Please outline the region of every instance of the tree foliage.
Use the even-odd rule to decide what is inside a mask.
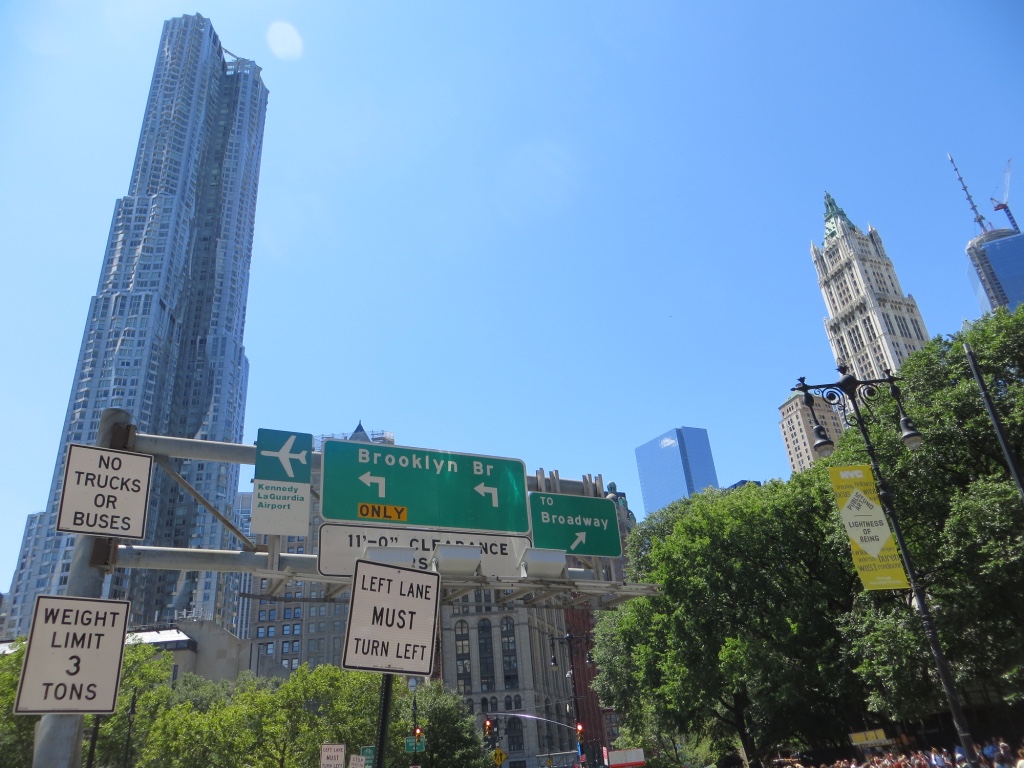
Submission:
[[[320,768],[320,745],[343,743],[354,753],[363,745],[376,745],[382,681],[381,674],[345,671],[324,664],[313,669],[303,665],[284,680],[260,678],[245,672],[235,681],[212,682],[189,673],[171,682],[172,656],[143,644],[129,644],[125,650],[117,708],[111,716],[85,717],[83,759],[88,755],[94,724],[98,724],[93,764],[98,768],[113,768],[128,765],[140,768]],[[426,768],[483,768],[487,767],[480,736],[460,696],[437,683],[419,687],[418,699],[420,722],[427,736]],[[4,768],[31,768],[35,725],[39,718],[11,714],[24,656],[24,645],[16,645],[12,653],[0,656],[0,752]],[[404,739],[412,733],[411,693],[403,686],[395,685],[384,766],[408,765]]]
[[[771,747],[840,744],[852,729],[875,718],[914,719],[942,710],[943,698],[919,618],[907,591],[863,591],[852,567],[849,545],[828,479],[827,467],[869,463],[864,443],[856,428],[844,434],[833,457],[786,481],[699,494],[650,515],[631,534],[628,547],[632,578],[664,584],[661,596],[634,601],[603,620],[599,632],[597,688],[605,704],[615,707],[629,734],[645,734],[653,723],[662,742],[676,744],[685,735],[720,743],[738,739],[750,758],[766,756]],[[914,454],[901,446],[896,405],[883,389],[864,413],[910,551],[928,596],[946,653],[962,692],[982,687],[1001,693],[1007,702],[1020,695],[1024,663],[1024,506],[1009,473],[962,348],[966,340],[974,349],[1015,451],[1024,450],[1024,311],[989,316],[909,357],[900,372],[904,404],[924,437],[924,448]]]

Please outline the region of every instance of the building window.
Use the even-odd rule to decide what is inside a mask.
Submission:
[[[494,673],[493,640],[491,622],[487,619],[482,619],[477,623],[480,678],[480,690],[484,692],[495,690]]]
[[[472,692],[469,628],[468,622],[459,620],[454,626],[457,681],[457,691],[464,696]]]
[[[500,630],[501,640],[504,689],[515,689],[519,688],[518,677],[518,664],[515,635],[515,625],[511,617],[506,617],[501,621]]]
[[[518,718],[508,718],[507,732],[509,751],[522,751],[524,748],[524,739],[522,721]]]

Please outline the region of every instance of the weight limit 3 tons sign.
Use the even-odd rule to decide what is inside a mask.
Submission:
[[[129,602],[122,601],[50,596],[39,596],[36,601],[30,634],[14,709],[16,714],[75,713],[108,714],[114,713],[127,625]]]
[[[57,531],[137,539],[143,539],[152,467],[152,456],[96,447],[72,444],[69,448],[60,502]]]

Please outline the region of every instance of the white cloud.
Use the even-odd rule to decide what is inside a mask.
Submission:
[[[663,437],[660,443],[660,448],[667,448],[672,447],[677,445],[677,440],[673,438],[667,437]]]
[[[290,23],[283,21],[275,21],[270,24],[267,33],[267,41],[273,55],[278,58],[284,60],[301,58],[303,51],[303,40],[297,29]]]

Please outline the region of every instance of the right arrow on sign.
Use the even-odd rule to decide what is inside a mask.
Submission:
[[[586,542],[586,531],[577,532],[575,540],[570,547],[570,551],[574,550],[581,544]]]

